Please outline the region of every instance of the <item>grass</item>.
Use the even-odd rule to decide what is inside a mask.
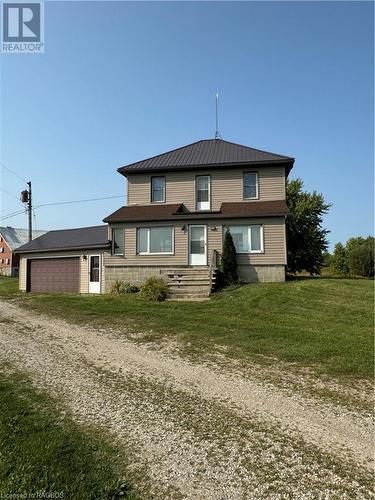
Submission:
[[[35,389],[26,375],[0,367],[0,495],[14,495],[19,494],[36,495],[40,492],[53,492],[60,495],[52,498],[106,499],[135,498],[127,482],[121,480],[121,468],[117,458],[118,451],[95,433],[77,425],[70,418],[59,411],[54,401],[47,394]]]
[[[146,302],[136,294],[128,294],[121,296],[35,295],[22,296],[21,303],[41,312],[50,311],[54,314],[79,323],[91,323],[110,326],[128,325],[136,331],[149,332],[145,339],[152,341],[167,337],[182,340],[184,348],[192,354],[199,355],[220,346],[225,347],[227,355],[243,358],[274,358],[308,367],[329,375],[368,378],[373,377],[373,329],[374,323],[373,300],[373,280],[317,278],[313,279],[300,279],[284,283],[262,284],[239,286],[219,292],[210,302],[172,302],[154,303]],[[4,289],[9,297],[14,296],[15,284],[6,283]]]

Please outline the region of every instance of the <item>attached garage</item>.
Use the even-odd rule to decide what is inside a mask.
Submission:
[[[79,257],[70,257],[68,258],[55,258],[31,259],[27,262],[29,267],[28,272],[29,281],[28,284],[28,291],[33,292],[80,292],[80,262]]]
[[[20,255],[19,287],[21,291],[30,292],[57,293],[103,293],[105,288],[104,263],[104,255],[110,252],[110,242],[108,238],[108,226],[96,226],[94,227],[80,228],[67,230],[51,231],[16,249],[16,253]]]

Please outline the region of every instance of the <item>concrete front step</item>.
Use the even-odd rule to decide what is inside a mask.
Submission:
[[[168,298],[173,300],[174,299],[179,300],[177,299],[182,299],[207,298],[205,299],[209,298],[209,294],[208,293],[190,292],[189,293],[171,294],[170,294]]]
[[[209,286],[210,282],[209,278],[188,278],[185,277],[181,278],[171,278],[168,282],[169,285],[181,285],[185,286],[194,285],[205,285]]]
[[[176,286],[169,286],[169,289],[170,293],[177,293],[175,294],[184,293],[190,293],[195,292],[204,293],[208,293],[209,289],[209,285],[193,285],[191,286],[178,287]]]

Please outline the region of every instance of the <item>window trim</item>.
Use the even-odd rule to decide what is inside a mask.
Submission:
[[[147,226],[149,227],[142,226],[136,227],[136,255],[149,256],[156,255],[160,256],[167,255],[174,255],[175,243],[175,226],[162,226]],[[150,237],[151,229],[164,229],[166,228],[171,229],[172,233],[172,252],[149,252],[151,251],[143,252],[139,252],[139,240],[138,235],[140,229],[147,230],[147,245],[148,251],[150,248]]]
[[[257,254],[263,254],[265,253],[264,248],[264,229],[263,224],[232,224],[226,226],[226,230],[230,229],[231,225],[233,227],[247,227],[248,229],[248,233],[249,243],[251,246],[251,228],[254,227],[260,227],[260,238],[261,248],[260,250],[256,250],[242,251],[243,252],[236,251],[236,253],[240,255]],[[225,230],[223,233],[223,237],[225,238]]]
[[[150,181],[150,203],[166,203],[166,177],[164,176],[151,176]],[[152,182],[153,184],[153,179],[164,179],[164,188],[163,192],[164,196],[163,195],[163,200],[159,201],[154,201],[153,198],[153,187]]]
[[[243,194],[243,199],[246,200],[258,200],[259,198],[259,175],[258,171],[244,171],[243,174]],[[245,175],[248,174],[255,174],[256,176],[256,196],[254,197],[245,197]]]
[[[125,232],[124,228],[119,228],[121,227],[117,228],[112,228],[111,241],[111,255],[118,256],[124,256],[125,252],[125,240],[124,242],[125,236]],[[122,233],[123,245],[123,249],[122,253],[115,253],[114,242],[114,232],[117,231],[121,231]]]
[[[212,190],[211,183],[212,183],[210,174],[198,174],[196,175],[195,176],[195,211],[200,212],[204,212],[211,211],[212,203]],[[208,178],[208,187],[209,203],[209,207],[206,209],[198,209],[198,197],[197,195],[198,191],[197,186],[198,188],[197,178],[199,177],[204,177]]]

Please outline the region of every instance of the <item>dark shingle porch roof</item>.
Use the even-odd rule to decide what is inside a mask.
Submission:
[[[150,158],[126,165],[118,169],[118,172],[126,176],[127,173],[132,173],[153,172],[171,170],[182,170],[206,168],[210,167],[221,168],[237,167],[241,165],[263,165],[284,164],[287,168],[288,173],[292,167],[294,162],[294,158],[265,151],[238,144],[220,139],[210,139],[199,141]]]
[[[212,219],[239,218],[256,217],[281,216],[287,215],[289,211],[285,201],[283,200],[278,200],[274,201],[248,202],[234,202],[222,203],[220,210],[216,211],[202,212],[191,212],[182,204],[141,205],[124,206],[105,218],[103,222],[112,223],[158,221],[185,220],[187,223],[193,220]]]

